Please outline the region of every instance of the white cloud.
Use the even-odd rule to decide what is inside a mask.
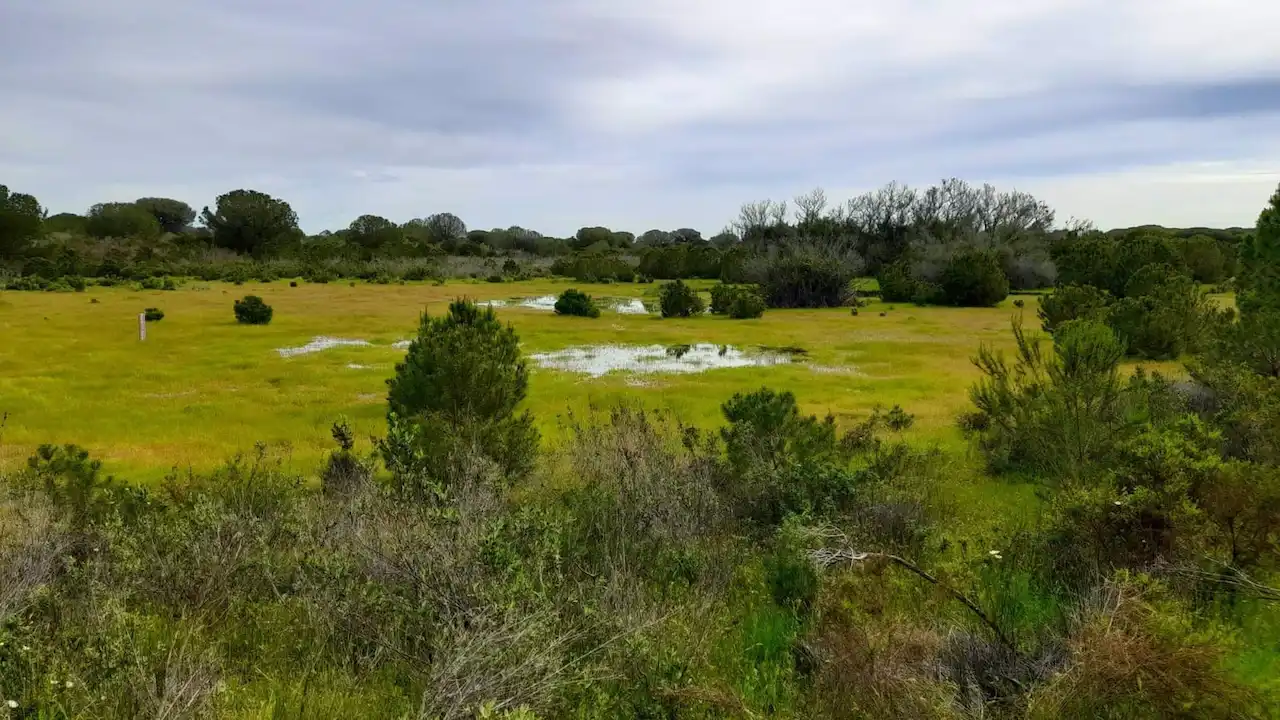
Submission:
[[[370,211],[400,220],[449,209],[477,227],[518,224],[560,234],[594,223],[632,228],[695,226],[714,233],[748,199],[788,197],[820,184],[835,198],[897,180],[919,184],[950,176],[1043,192],[1061,214],[1089,217],[1101,224],[1250,224],[1269,193],[1258,175],[1221,183],[1185,163],[1223,163],[1232,168],[1280,165],[1280,47],[1266,29],[1280,26],[1280,4],[1246,0],[1039,0],[848,2],[836,0],[617,0],[613,2],[489,0],[450,4],[409,0],[189,0],[180,4],[161,0],[13,0],[0,6],[0,180],[38,196],[56,211],[80,211],[97,201],[170,194],[200,207],[227,190],[247,185],[289,198],[310,230],[342,225]]]

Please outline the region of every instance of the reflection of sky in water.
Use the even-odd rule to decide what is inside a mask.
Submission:
[[[485,305],[495,308],[514,307],[553,312],[558,296],[550,295],[545,296],[520,298],[508,300],[495,300],[479,301],[478,304]],[[603,309],[611,309],[620,314],[631,314],[642,315],[650,313],[640,299],[612,298],[594,298],[597,305]]]
[[[614,371],[641,373],[697,373],[719,368],[771,366],[792,363],[792,355],[778,352],[746,352],[736,347],[702,343],[693,345],[669,347],[661,345],[642,346],[608,345],[569,348],[553,352],[533,354],[529,357],[541,367],[585,374],[596,378]]]
[[[317,336],[304,346],[290,348],[280,348],[276,350],[281,357],[290,357],[317,352],[337,347],[348,346],[370,346],[369,342],[364,340],[336,338],[323,336]]]

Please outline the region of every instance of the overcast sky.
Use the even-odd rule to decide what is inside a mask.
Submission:
[[[712,234],[748,200],[789,198],[819,185],[837,200],[894,180],[922,186],[950,176],[1033,192],[1057,209],[1060,220],[1082,216],[1106,228],[1151,222],[1169,225],[1252,225],[1280,177],[1280,3],[1263,0],[292,0],[0,0],[0,183],[35,195],[54,212],[82,212],[94,202],[158,195],[184,199],[198,209],[224,191],[247,186],[290,200],[308,232],[342,227],[364,212],[402,221],[440,211],[453,211],[474,227],[521,225],[554,235],[597,224],[634,231],[691,226]]]

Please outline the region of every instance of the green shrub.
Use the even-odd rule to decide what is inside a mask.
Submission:
[[[501,283],[505,281],[505,279],[503,275],[496,273],[487,276],[486,281],[490,283]]]
[[[1126,350],[1123,343],[1108,326],[1091,320],[1071,320],[1059,327],[1051,357],[1042,353],[1039,338],[1026,336],[1017,320],[1013,325],[1018,361],[1012,368],[1002,355],[983,345],[974,361],[984,377],[970,389],[970,398],[976,409],[959,421],[968,435],[975,436],[988,464],[994,471],[1017,470],[1043,473],[1047,477],[1073,477],[1088,473],[1111,458],[1118,443],[1136,428],[1130,396],[1117,370]]]
[[[714,314],[727,314],[729,306],[736,295],[736,286],[721,283],[712,287],[710,291],[711,299],[709,311]]]
[[[554,307],[556,314],[595,318],[600,317],[600,311],[590,296],[578,290],[571,288],[563,292],[557,300]]]
[[[1052,294],[1042,298],[1038,313],[1044,332],[1055,333],[1058,327],[1071,320],[1090,320],[1106,323],[1112,299],[1108,291],[1088,285],[1066,285],[1057,287]]]
[[[877,277],[882,301],[887,302],[909,302],[915,299],[919,294],[919,283],[914,276],[909,262],[903,259],[883,267],[880,273]]]
[[[753,288],[739,288],[735,293],[727,312],[728,316],[735,319],[750,319],[762,317],[766,308],[765,300]]]
[[[164,276],[151,276],[143,279],[140,283],[140,288],[144,290],[158,290],[173,291],[177,289],[177,285],[170,277]]]
[[[745,263],[744,271],[750,281],[756,284],[768,307],[777,308],[808,308],[839,307],[845,304],[853,294],[851,285],[862,265],[857,257],[836,247],[801,242]]]
[[[705,309],[705,303],[695,291],[680,280],[662,285],[660,292],[660,305],[662,317],[689,317],[701,314]]]
[[[950,305],[965,307],[993,307],[1005,299],[1009,292],[1009,283],[1000,259],[995,253],[979,250],[966,249],[954,253],[942,273],[939,284],[943,301]]]
[[[87,288],[87,282],[83,277],[76,275],[78,276],[67,276],[63,278],[63,281],[76,292],[85,292]]]
[[[417,336],[411,343],[404,361],[397,364],[394,377],[388,380],[389,434],[382,446],[383,457],[395,477],[398,491],[422,501],[446,487],[464,464],[479,457],[491,461],[510,480],[527,474],[533,466],[539,435],[529,411],[517,414],[516,409],[527,393],[528,371],[519,347],[519,338],[511,327],[502,325],[491,307],[479,308],[471,301],[457,300],[451,304],[447,315],[434,319],[423,313]]]
[[[1109,324],[1125,342],[1131,355],[1152,359],[1173,359],[1200,347],[1205,338],[1212,312],[1204,295],[1189,276],[1180,273],[1169,265],[1149,265],[1134,274],[1126,286],[1126,296],[1113,305],[1109,314]]]
[[[144,312],[145,320],[149,323],[161,321],[165,316],[165,312],[157,308],[151,307],[145,309]]]
[[[244,324],[265,325],[271,322],[273,315],[273,309],[262,300],[259,296],[249,295],[240,300],[235,301],[234,308],[235,317],[239,323]]]
[[[714,314],[722,314],[737,319],[757,318],[762,316],[766,308],[765,300],[753,286],[737,286],[725,284],[719,284],[711,288],[711,300],[710,311]]]

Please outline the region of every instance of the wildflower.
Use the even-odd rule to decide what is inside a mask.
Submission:
[[[65,686],[68,690],[74,687],[74,683],[69,680],[65,682]]]
[[[8,700],[6,703],[10,709],[18,709],[18,702],[14,700]]]
[[[21,649],[21,650],[25,652],[30,650],[30,647],[26,645],[23,645]]]
[[[1116,501],[1115,501],[1112,503],[1116,506],[1121,506],[1122,504],[1122,502],[1118,500]]]
[[[990,550],[989,555],[995,559],[999,560],[1003,559],[1000,550]]]

